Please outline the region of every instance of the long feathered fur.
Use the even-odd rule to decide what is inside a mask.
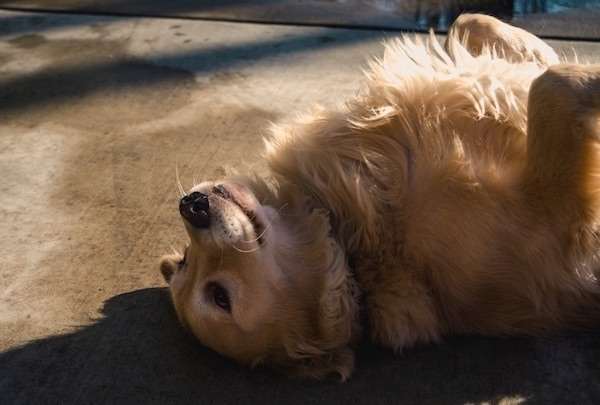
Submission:
[[[525,335],[539,336],[569,327],[588,327],[600,324],[599,250],[600,154],[600,66],[567,65],[548,67],[559,59],[547,45],[530,34],[486,16],[460,16],[443,45],[432,35],[426,40],[405,36],[387,43],[383,58],[371,62],[361,93],[336,110],[314,109],[290,125],[274,126],[266,143],[266,159],[272,174],[267,180],[235,176],[250,187],[260,202],[277,210],[273,226],[266,231],[275,247],[270,247],[283,282],[273,292],[272,322],[267,325],[270,339],[250,364],[269,364],[295,375],[323,378],[332,372],[344,381],[354,369],[352,349],[364,331],[358,307],[365,307],[371,339],[396,351],[420,342],[439,341],[444,334]],[[250,253],[255,262],[258,248]]]

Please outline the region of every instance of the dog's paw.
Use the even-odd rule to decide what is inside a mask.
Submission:
[[[520,28],[509,25],[491,16],[480,14],[463,14],[456,19],[449,31],[449,35],[445,47],[448,52],[452,53],[450,42],[455,40],[464,45],[472,55],[477,56],[483,53],[486,48],[498,53],[503,58],[514,63],[531,62],[537,62],[545,66],[549,66],[559,62],[559,58],[552,48],[534,35]]]
[[[367,304],[371,327],[371,336],[374,342],[390,348],[396,351],[415,344],[440,340],[438,320],[435,311],[433,301],[424,287],[416,282],[402,282],[400,283],[388,283],[380,285],[375,291],[370,291],[367,298]]]

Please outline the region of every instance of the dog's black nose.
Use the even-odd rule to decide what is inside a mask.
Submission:
[[[196,228],[205,228],[209,226],[209,203],[208,196],[199,192],[194,192],[189,195],[183,197],[180,202],[179,207],[179,211],[183,218]]]

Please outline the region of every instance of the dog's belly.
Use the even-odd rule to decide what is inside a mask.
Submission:
[[[403,206],[388,211],[389,217],[381,221],[381,226],[377,231],[381,242],[375,252],[363,252],[362,257],[368,257],[364,266],[358,266],[363,271],[362,280],[368,289],[367,295],[372,299],[393,284],[393,294],[401,298],[383,298],[375,307],[394,305],[398,320],[419,315],[406,315],[406,305],[420,315],[430,307],[428,302],[434,302],[435,314],[441,333],[477,333],[491,335],[518,333],[524,324],[536,321],[536,313],[543,313],[543,287],[559,282],[530,270],[543,268],[542,259],[557,264],[562,259],[548,246],[557,244],[544,235],[553,233],[542,224],[537,224],[518,192],[502,188],[485,187],[474,177],[464,173],[432,171],[430,176],[407,188],[407,194],[401,198]],[[558,265],[549,271],[562,271],[567,279],[566,273]],[[390,268],[401,274],[395,276],[387,274]],[[396,233],[389,228],[397,224]]]
[[[444,188],[438,186],[435,193],[425,193],[410,203],[403,239],[404,253],[411,265],[418,269],[429,285],[437,306],[444,333],[473,333],[489,335],[500,335],[529,333],[538,334],[557,326],[565,318],[586,310],[579,304],[585,301],[583,291],[600,296],[596,278],[599,274],[597,252],[600,247],[594,235],[588,235],[589,243],[586,247],[571,251],[566,247],[574,245],[572,229],[564,229],[542,213],[533,210],[526,198],[513,191],[484,189],[480,185],[457,182]]]

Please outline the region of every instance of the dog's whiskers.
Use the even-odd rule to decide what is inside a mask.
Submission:
[[[186,195],[186,193],[182,185],[180,178],[178,168],[178,167],[177,163],[175,168],[176,174],[176,180],[179,193],[180,193],[180,197],[182,197]]]
[[[177,244],[173,243],[171,246],[171,247],[173,254],[181,256],[183,256],[183,253],[186,249],[185,245],[183,249],[181,249],[181,244]]]
[[[266,234],[268,229],[273,225],[274,219],[271,219],[265,226],[261,233],[254,238],[253,239],[243,240],[244,243],[254,243],[262,239]],[[244,249],[231,245],[234,249],[241,253],[251,253],[256,251],[260,249],[260,246],[250,249]],[[276,211],[277,216],[283,209],[288,204],[285,204]],[[267,241],[271,238],[266,238],[265,241]]]
[[[247,249],[249,250],[239,248],[234,245],[231,246],[237,251],[241,253],[251,253],[256,251],[261,247],[257,247],[252,249]]]
[[[196,184],[198,184],[197,179],[198,174],[197,173],[195,170],[194,173],[192,177],[192,183],[195,187]]]
[[[253,243],[258,241],[262,239],[265,235],[267,231],[272,225],[275,219],[271,219],[265,226],[261,233],[254,238],[255,239],[246,240],[245,242],[249,243]],[[276,213],[276,215],[279,215],[282,210],[288,205],[286,204],[285,204],[279,208]],[[257,248],[250,251],[251,252],[257,249],[259,248]]]
[[[232,245],[232,247],[236,250],[241,253],[251,253],[256,251],[260,249],[260,246],[250,249],[242,249]],[[267,226],[265,229],[260,235],[253,239],[248,240],[244,240],[243,242],[248,243],[253,243],[259,241],[266,232]],[[267,241],[270,239],[268,238],[265,240]]]

